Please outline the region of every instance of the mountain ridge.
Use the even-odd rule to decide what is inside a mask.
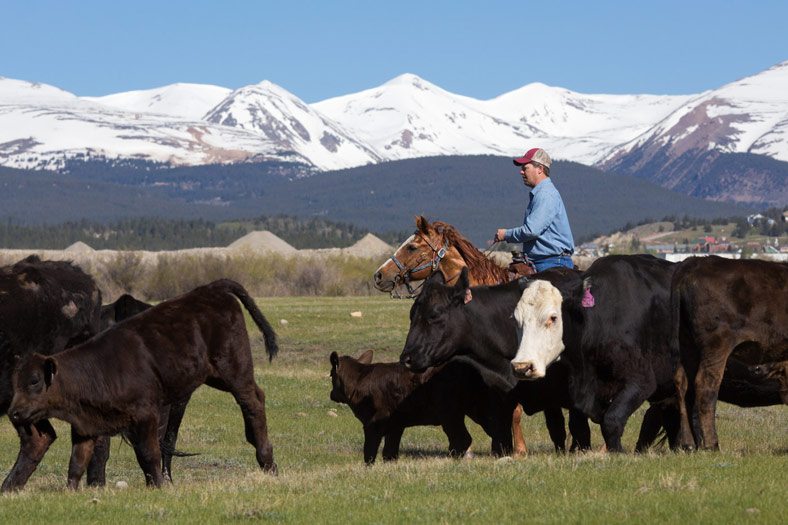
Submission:
[[[318,172],[404,159],[441,155],[514,155],[535,144],[548,150],[554,158],[598,166],[608,171],[646,178],[661,185],[705,198],[780,205],[787,198],[780,188],[785,182],[781,165],[757,160],[758,156],[788,162],[788,60],[759,73],[695,95],[620,95],[584,94],[535,82],[484,101],[450,92],[409,72],[376,87],[310,104],[269,80],[232,90],[218,86],[184,83],[99,97],[81,97],[52,86],[0,77],[0,165],[17,168],[62,170],[71,159],[142,160],[177,166],[269,161],[299,162],[305,171]],[[751,154],[736,161],[751,176],[746,195],[739,193],[719,161],[725,154]]]

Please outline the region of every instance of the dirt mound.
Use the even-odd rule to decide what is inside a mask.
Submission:
[[[266,231],[254,231],[231,243],[227,248],[237,250],[245,249],[257,252],[271,252],[283,254],[294,254],[298,251],[286,242],[270,232]]]
[[[78,241],[77,241],[63,250],[67,252],[78,253],[88,253],[96,251],[91,247],[82,241]]]
[[[394,248],[369,232],[365,236],[350,247],[346,249],[347,252],[358,257],[374,257],[384,255],[389,255],[394,252]]]

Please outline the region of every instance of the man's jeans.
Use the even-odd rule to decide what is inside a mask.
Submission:
[[[549,257],[537,260],[532,260],[538,273],[552,267],[560,267],[575,268],[570,255],[565,255]]]

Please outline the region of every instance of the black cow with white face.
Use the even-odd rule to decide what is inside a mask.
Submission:
[[[456,286],[447,286],[439,271],[426,281],[410,312],[411,325],[400,360],[406,366],[417,371],[444,363],[456,356],[462,356],[478,364],[488,384],[506,392],[523,406],[524,412],[529,415],[543,410],[556,450],[564,450],[566,437],[561,408],[570,408],[569,426],[573,439],[572,449],[590,449],[590,432],[586,417],[574,410],[569,396],[567,371],[562,363],[555,363],[546,377],[535,381],[520,381],[515,377],[511,363],[518,346],[518,333],[513,314],[527,281],[516,281],[494,286],[469,287],[467,271],[463,270]],[[581,282],[581,272],[565,268],[554,268],[538,274],[539,278],[559,282]]]

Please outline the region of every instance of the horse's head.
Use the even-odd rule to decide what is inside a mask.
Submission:
[[[375,287],[384,292],[392,292],[400,286],[406,286],[411,296],[415,293],[409,283],[426,279],[435,272],[446,255],[449,248],[443,229],[434,227],[424,216],[416,216],[417,230],[399,246],[391,258],[380,266],[374,274]]]

